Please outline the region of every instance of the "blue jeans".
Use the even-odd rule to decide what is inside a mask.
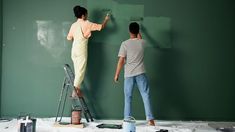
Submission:
[[[132,101],[132,97],[134,85],[137,84],[139,90],[142,97],[142,98],[144,105],[146,118],[147,120],[151,120],[154,119],[151,109],[150,100],[149,91],[149,87],[146,75],[144,73],[139,75],[131,77],[125,77],[124,86],[125,105],[124,108],[124,118],[125,120],[128,116],[132,116],[131,110],[132,111],[131,107]]]

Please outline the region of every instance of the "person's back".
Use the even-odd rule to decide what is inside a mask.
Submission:
[[[74,86],[76,90],[77,91],[73,91],[72,97],[78,96],[82,96],[82,93],[80,89],[82,83],[84,79],[87,64],[88,46],[88,40],[91,35],[91,32],[94,31],[100,31],[104,28],[106,24],[109,19],[109,15],[107,14],[102,24],[99,24],[91,22],[87,20],[88,14],[88,12],[86,8],[82,7],[77,5],[73,8],[74,14],[77,19],[71,26],[66,39],[74,41],[73,42],[73,44],[71,52],[71,56],[74,66],[75,77],[74,82]]]
[[[141,94],[144,104],[146,119],[148,120],[148,124],[151,125],[155,125],[154,120],[154,118],[151,109],[149,91],[149,87],[147,77],[145,74],[144,61],[143,62],[144,56],[144,42],[139,32],[139,26],[136,22],[129,24],[130,38],[122,43],[118,54],[119,58],[115,75],[114,80],[116,82],[118,81],[119,75],[123,65],[125,65],[125,69],[124,92],[125,99],[124,112],[124,118],[126,119],[131,116],[132,116],[131,104],[132,100],[132,95],[134,87],[136,83]]]
[[[141,73],[145,73],[144,62],[144,41],[142,39],[136,38],[132,38],[134,39],[129,39],[123,42],[120,49],[119,53],[119,57],[120,56],[126,57],[125,61],[125,77],[129,77],[141,74]]]

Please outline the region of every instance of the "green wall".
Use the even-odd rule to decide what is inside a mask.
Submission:
[[[2,4],[2,0],[0,0],[0,76],[2,73],[2,66],[1,68],[2,62],[2,34],[3,36],[2,31],[3,31],[2,28],[2,17],[3,19],[2,11],[3,7]],[[1,75],[0,77],[0,103],[1,101]],[[1,102],[0,104],[0,118],[1,116]]]
[[[178,1],[168,0],[150,0],[146,1],[140,0],[100,0],[98,3],[93,0],[84,1],[80,0],[64,0],[56,1],[56,6],[54,0],[40,1],[20,0],[3,0],[3,42],[5,45],[2,49],[2,73],[1,96],[1,115],[14,117],[22,113],[32,113],[32,115],[39,117],[48,117],[55,116],[58,101],[64,75],[62,67],[64,63],[72,64],[70,57],[71,43],[66,40],[66,35],[72,22],[75,21],[72,10],[73,6],[79,4],[88,8],[90,21],[101,22],[106,12],[103,8],[108,8],[112,9],[112,18],[105,29],[101,32],[94,32],[89,42],[89,55],[87,72],[83,87],[88,103],[92,112],[96,118],[108,119],[121,119],[123,114],[123,77],[120,78],[120,83],[116,84],[112,81],[115,70],[117,61],[117,54],[122,40],[128,39],[128,24],[131,18],[144,18],[140,22],[143,35],[147,42],[145,56],[145,63],[151,89],[151,96],[154,113],[157,119],[170,120],[214,120],[235,121],[235,108],[233,101],[235,98],[235,58],[234,53],[235,47],[234,28],[235,18],[234,9],[235,3],[231,0],[216,0],[212,2],[208,0],[182,0]],[[136,89],[133,102],[134,117],[138,119],[144,119],[144,110],[140,95]],[[69,102],[66,111],[67,116],[69,113]]]

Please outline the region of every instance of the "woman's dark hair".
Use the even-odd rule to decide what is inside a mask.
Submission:
[[[84,16],[87,15],[87,9],[83,7],[79,6],[75,6],[73,9],[75,17],[80,18],[82,17],[83,14]]]
[[[139,24],[135,22],[132,22],[132,24],[131,22],[129,26],[129,30],[132,34],[136,34],[136,36],[139,32]]]

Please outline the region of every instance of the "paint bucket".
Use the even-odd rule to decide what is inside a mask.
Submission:
[[[20,132],[33,132],[33,125],[32,121],[28,122],[26,122],[22,121],[20,124]]]
[[[71,113],[71,124],[77,125],[81,123],[81,109],[80,109],[76,108],[78,109],[73,109]]]
[[[18,120],[18,132],[36,132],[36,119],[30,119],[28,116],[24,118]]]
[[[136,121],[134,117],[129,116],[129,117],[126,118],[128,119],[124,119],[123,124],[123,132],[136,132],[136,126],[135,125]]]

